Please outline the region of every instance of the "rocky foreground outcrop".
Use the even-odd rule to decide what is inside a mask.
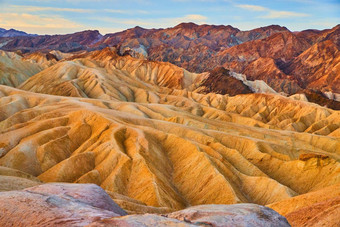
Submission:
[[[283,226],[281,227],[290,226],[285,218],[273,210],[269,208],[253,204],[221,205],[204,205],[191,207],[187,209],[163,215],[150,214],[138,215],[129,215],[116,204],[105,191],[98,186],[93,184],[78,184],[52,183],[29,188],[19,191],[0,192],[0,226],[83,226],[87,225],[92,226],[165,226],[169,225],[174,226]]]
[[[268,206],[287,218],[287,219],[292,226],[340,226],[340,184],[336,184],[331,186],[315,191],[298,196],[269,205]]]

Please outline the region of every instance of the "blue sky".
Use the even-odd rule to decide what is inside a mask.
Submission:
[[[172,0],[165,1],[159,0],[0,0],[0,27],[8,29],[13,28],[30,33],[43,34],[64,34],[89,29],[97,29],[103,34],[115,32],[137,26],[148,28],[163,28],[175,26],[181,22],[193,22],[199,24],[231,25],[242,30],[249,30],[257,27],[278,24],[284,26],[293,31],[308,29],[321,29],[330,28],[340,23],[340,0],[273,0],[269,1],[259,0]]]

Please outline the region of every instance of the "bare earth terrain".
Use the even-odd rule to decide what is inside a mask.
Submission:
[[[238,55],[242,50],[241,45],[261,45],[275,38],[285,40],[287,58],[294,56],[291,61],[283,63],[285,71],[276,67],[278,63],[273,56],[261,56],[238,70],[230,71],[222,67],[215,67],[206,72],[199,70],[194,72],[183,63],[177,65],[152,60],[131,54],[121,54],[119,47],[107,47],[100,50],[64,53],[57,50],[23,54],[0,50],[0,158],[0,226],[56,225],[125,226],[151,225],[198,226],[232,226],[243,223],[260,226],[339,226],[340,208],[340,111],[323,105],[338,105],[336,94],[339,90],[339,43],[331,41],[333,32],[340,30],[338,26],[327,31],[306,33],[275,32],[276,27],[270,28],[265,38],[261,35],[246,42],[253,35],[228,28],[245,44],[239,44]],[[318,94],[326,103],[320,105],[307,101]],[[233,46],[218,53],[225,57],[233,55]],[[296,41],[302,47],[298,54],[288,46]],[[175,29],[196,29],[194,25],[184,25]],[[289,92],[294,86],[303,92]],[[110,35],[106,42],[113,42],[115,36]],[[36,218],[29,216],[32,209],[36,212]],[[301,84],[315,88],[307,91]],[[25,39],[37,39],[34,35]]]

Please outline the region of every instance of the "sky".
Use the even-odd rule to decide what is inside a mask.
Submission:
[[[102,34],[113,33],[137,26],[148,28],[163,28],[172,27],[182,22],[192,22],[200,24],[230,25],[243,30],[248,30],[259,27],[274,24],[285,26],[292,31],[299,31],[307,29],[322,29],[331,28],[340,23],[340,0],[273,0],[269,1],[259,0],[172,0],[165,1],[159,0],[0,0],[0,27],[7,29],[12,28],[34,34],[65,34],[85,30],[99,30]]]

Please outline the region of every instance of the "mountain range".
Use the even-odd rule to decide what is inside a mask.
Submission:
[[[0,28],[0,37],[14,37],[27,36],[31,37],[34,36],[38,36],[35,34],[27,34],[26,32],[20,31],[13,29],[5,30],[7,29]]]
[[[165,226],[169,225],[190,226],[233,226],[237,225],[272,226],[338,226],[340,206],[340,129],[339,93],[339,26],[323,31],[308,30],[300,32],[290,32],[286,27],[270,26],[249,31],[241,31],[230,26],[196,25],[192,23],[183,23],[173,28],[163,29],[145,29],[138,27],[118,33],[103,36],[97,31],[86,31],[67,35],[12,37],[0,38],[2,45],[0,52],[0,202],[0,226],[15,225],[31,226],[39,225],[84,226]]]
[[[263,81],[279,93],[290,95],[302,93],[311,101],[335,109],[340,109],[340,67],[339,63],[340,57],[340,43],[339,39],[340,25],[331,29],[321,30],[306,30],[299,32],[291,32],[285,27],[274,25],[259,28],[248,31],[242,31],[231,26],[199,25],[192,23],[182,23],[172,28],[162,29],[146,29],[137,27],[116,33],[102,35],[97,31],[86,31],[65,35],[24,36],[0,38],[0,48],[7,51],[15,51],[19,50],[24,54],[40,51],[45,53],[51,50],[57,50],[69,53],[98,50],[108,47],[116,47],[120,55],[129,55],[138,58],[156,61],[170,62],[191,72],[199,73],[211,71],[218,67],[223,67],[233,72],[245,75],[247,80],[253,81],[258,80]],[[219,93],[226,94],[222,89]]]

